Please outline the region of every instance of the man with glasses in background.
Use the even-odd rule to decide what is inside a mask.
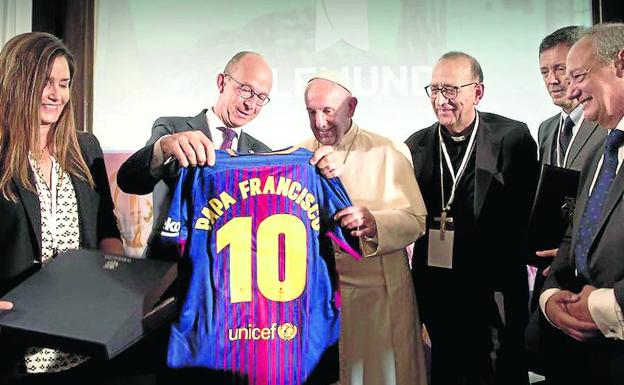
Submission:
[[[254,119],[268,102],[273,80],[271,68],[263,57],[257,53],[244,51],[236,54],[227,64],[223,72],[217,75],[216,83],[219,94],[217,101],[211,108],[205,109],[194,117],[162,117],[157,119],[152,128],[152,134],[145,147],[134,154],[120,166],[117,178],[118,185],[124,192],[134,194],[147,194],[153,192],[154,222],[145,253],[147,257],[166,257],[168,253],[159,240],[159,235],[167,216],[171,197],[170,192],[175,185],[177,177],[177,165],[183,167],[214,164],[214,149],[232,149],[244,153],[269,152],[270,148],[243,131],[243,127]]]
[[[480,112],[475,109],[484,94],[483,73],[476,59],[462,52],[449,52],[440,57],[433,70],[430,85],[425,87],[438,122],[410,136],[406,142],[411,152],[416,177],[428,211],[427,224],[428,234],[415,242],[413,261],[413,277],[422,318],[428,330],[432,346],[431,384],[528,384],[523,337],[528,315],[528,292],[526,263],[529,253],[526,238],[529,212],[536,183],[536,145],[525,124],[499,115]]]

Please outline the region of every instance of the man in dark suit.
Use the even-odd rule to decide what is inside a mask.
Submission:
[[[597,146],[604,141],[607,132],[600,128],[596,122],[584,119],[583,114],[583,108],[577,100],[571,100],[566,97],[569,80],[566,76],[566,57],[571,47],[583,31],[583,27],[575,26],[569,26],[558,29],[544,38],[539,47],[539,56],[540,70],[547,90],[554,104],[561,108],[560,112],[541,123],[538,130],[538,136],[539,156],[541,163],[580,171]],[[531,311],[537,308],[538,297],[544,282],[544,266],[540,263],[534,286],[534,295],[531,302]],[[552,252],[546,251],[537,251],[536,256],[552,260]]]
[[[580,171],[597,146],[604,141],[607,131],[599,127],[598,123],[583,118],[583,108],[576,99],[568,99],[566,95],[569,80],[566,76],[566,57],[571,47],[577,40],[585,28],[578,26],[568,26],[556,30],[544,38],[539,47],[539,64],[544,83],[554,105],[561,108],[561,111],[541,123],[538,130],[538,138],[539,156],[541,163]],[[538,309],[539,296],[548,272],[547,266],[551,264],[554,254],[553,250],[541,250],[536,252],[537,259],[529,262],[538,266],[533,288],[533,294],[530,305],[531,317],[527,331],[527,345],[531,370],[540,373],[544,373],[543,362],[543,350],[540,345],[543,339],[540,335],[544,329],[541,325],[545,322],[540,316]]]
[[[152,134],[145,147],[134,154],[121,165],[117,177],[118,186],[126,193],[145,194],[153,192],[154,216],[153,228],[145,253],[149,257],[166,257],[168,253],[159,240],[159,234],[168,213],[170,193],[176,181],[178,165],[182,167],[209,164],[214,164],[214,148],[233,149],[243,153],[266,152],[270,151],[269,147],[243,131],[243,127],[255,118],[269,101],[269,95],[272,85],[272,71],[263,57],[253,52],[239,52],[226,65],[223,73],[218,74],[216,80],[219,96],[213,107],[204,110],[194,117],[162,117],[156,120],[152,128]]]
[[[429,214],[427,221],[428,235],[415,242],[413,262],[413,276],[422,317],[429,333],[432,345],[432,384],[528,384],[523,345],[524,328],[526,324],[528,293],[526,263],[528,252],[526,237],[529,211],[536,180],[536,145],[525,124],[499,115],[479,112],[474,108],[484,95],[483,75],[478,60],[462,52],[449,52],[441,57],[434,68],[430,85],[426,89],[438,122],[412,135],[406,142],[411,152],[416,176]]]
[[[624,303],[624,259],[621,254],[624,247],[624,201],[624,172],[621,167],[624,154],[624,24],[598,24],[585,32],[569,51],[567,59],[567,75],[571,80],[567,94],[568,98],[578,100],[583,106],[584,119],[598,122],[601,127],[610,130],[604,145],[596,151],[583,168],[572,227],[562,241],[540,298],[540,307],[547,318],[557,329],[552,328],[552,332],[561,338],[547,341],[555,348],[565,346],[549,363],[549,384],[622,384],[624,379],[624,325],[622,310]]]
[[[538,131],[539,157],[542,163],[576,170],[580,171],[586,160],[592,154],[591,150],[605,139],[606,132],[598,127],[596,122],[584,119],[582,113],[583,108],[577,100],[570,100],[566,96],[569,81],[566,77],[566,59],[569,49],[576,41],[583,28],[578,26],[569,26],[558,29],[544,38],[539,47],[539,58],[540,70],[547,90],[553,103],[562,110],[540,124]]]

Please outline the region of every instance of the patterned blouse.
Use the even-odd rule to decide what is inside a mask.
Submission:
[[[46,182],[35,157],[29,153],[29,162],[35,176],[35,182],[39,198],[41,217],[41,260],[44,264],[60,252],[79,248],[80,240],[78,206],[74,188],[69,175],[66,171],[62,170],[58,162],[51,156],[52,165],[51,182],[49,187]],[[31,373],[57,372],[74,367],[86,361],[89,357],[60,351],[48,348],[32,347],[27,349],[25,356],[26,372]]]

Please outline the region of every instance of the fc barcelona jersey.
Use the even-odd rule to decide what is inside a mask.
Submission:
[[[249,384],[275,385],[304,383],[327,348],[339,339],[339,313],[333,256],[321,255],[319,249],[321,238],[327,233],[346,250],[355,253],[346,242],[350,236],[334,224],[331,217],[338,211],[352,204],[338,179],[327,179],[319,175],[315,167],[309,164],[312,153],[304,149],[296,149],[284,154],[232,156],[224,151],[217,151],[216,166],[181,169],[169,214],[161,233],[164,239],[180,243],[183,256],[191,265],[189,285],[179,319],[172,327],[168,351],[168,365],[173,368],[202,367],[239,373],[248,378]]]

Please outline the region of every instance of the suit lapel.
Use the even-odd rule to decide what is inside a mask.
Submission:
[[[556,114],[557,119],[551,119],[546,128],[545,136],[545,140],[543,145],[542,156],[542,163],[552,165],[556,165],[556,160],[552,156],[554,147],[556,151],[556,144],[555,139],[557,135],[558,125],[559,127],[560,114]]]
[[[98,247],[97,243],[97,239],[93,239],[93,234],[97,234],[97,221],[85,221],[86,218],[97,218],[98,202],[94,195],[89,193],[91,189],[89,185],[84,181],[70,175],[70,177],[75,193],[78,207],[80,238],[80,246],[93,249]]]
[[[36,255],[41,255],[41,212],[39,199],[38,195],[28,190],[13,177],[13,183],[20,198],[20,200],[26,212],[32,232],[35,236],[37,241],[36,245],[37,249]],[[32,180],[32,173],[29,168],[29,176]]]
[[[212,140],[210,129],[209,129],[206,116],[206,109],[204,109],[198,115],[187,120],[187,125],[194,130],[198,130],[202,132],[211,140]]]
[[[495,137],[494,133],[490,130],[489,126],[485,123],[480,114],[480,122],[477,133],[476,153],[475,188],[475,218],[479,218],[482,208],[493,177],[498,176],[497,162],[500,150],[500,138]]]
[[[250,150],[252,150],[250,141],[248,139],[248,135],[245,134],[245,132],[241,131],[241,135],[238,141],[238,152],[245,153],[247,153],[254,152]]]
[[[566,163],[566,167],[570,167],[570,166],[578,156],[582,149],[596,129],[599,127],[597,123],[588,121],[584,119],[583,122],[572,143],[570,149]]]
[[[596,232],[593,236],[592,243],[596,240],[595,238],[597,234],[599,234],[602,227],[605,226],[607,220],[611,214],[617,204],[621,198],[624,191],[624,169],[620,168],[611,185],[600,217],[600,221]]]
[[[85,218],[96,218],[96,214],[92,211],[98,209],[98,204],[96,194],[90,194],[91,187],[85,182],[72,176],[71,179],[73,185],[77,200],[80,225],[80,236],[81,246],[92,248],[97,248],[97,239],[92,239],[91,234],[96,234],[96,228],[97,224],[93,221],[84,221]],[[14,178],[12,178],[21,202],[25,209],[32,232],[36,236],[37,255],[41,255],[41,209],[38,195],[29,191],[20,183]],[[32,171],[29,168],[29,177],[33,179]]]
[[[594,177],[598,163],[603,153],[596,153],[591,159],[591,166],[588,168],[586,173],[582,174],[583,179],[580,181],[581,185],[580,190],[578,191],[575,205],[573,223],[577,225],[573,226],[573,231],[571,241],[571,256],[574,251],[573,251],[576,246],[578,232],[581,221],[589,196],[589,189]],[[576,264],[575,262],[575,258],[570,258],[569,261],[570,266],[574,269]]]

